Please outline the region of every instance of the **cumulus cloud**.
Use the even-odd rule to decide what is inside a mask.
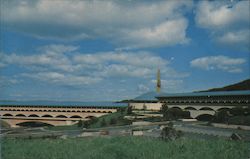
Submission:
[[[149,91],[150,89],[150,88],[143,84],[139,84],[137,88],[140,93],[144,93]]]
[[[7,28],[11,30],[23,32],[39,38],[68,39],[74,40],[90,38],[105,38],[110,40],[119,46],[124,47],[132,47],[129,45],[133,44],[133,47],[153,47],[178,44],[186,43],[188,39],[186,36],[186,31],[188,23],[184,16],[185,12],[189,11],[192,6],[192,1],[181,0],[177,1],[159,1],[155,2],[143,1],[138,2],[130,1],[80,1],[82,0],[69,1],[65,0],[61,1],[37,0],[23,0],[21,1],[3,1],[1,7],[1,20],[6,24]]]
[[[93,83],[97,83],[105,79],[113,78],[122,79],[132,78],[147,79],[155,76],[157,68],[161,68],[161,71],[166,75],[163,77],[174,77],[178,78],[187,76],[188,74],[179,72],[169,66],[170,62],[167,60],[159,56],[149,52],[138,51],[136,52],[122,51],[100,52],[90,54],[86,53],[80,53],[77,49],[79,47],[68,45],[48,45],[38,49],[35,53],[28,55],[24,55],[12,53],[13,54],[1,54],[3,63],[6,67],[9,65],[25,68],[21,75],[22,77],[26,77],[46,82],[57,83],[63,85],[88,85]]]
[[[203,57],[192,60],[190,63],[192,67],[196,67],[205,70],[220,70],[231,73],[238,73],[242,72],[241,65],[245,63],[246,61],[245,59],[241,58],[232,58],[225,56],[209,56],[207,57]]]
[[[249,45],[250,39],[250,30],[239,30],[241,31],[229,32],[228,32],[223,35],[219,37],[217,37],[217,41],[223,44],[229,44],[242,43],[240,44],[248,43]]]
[[[76,86],[83,85],[87,85],[99,82],[100,80],[101,82],[101,78],[96,77],[80,76],[68,74],[66,74],[55,72],[41,72],[37,73],[25,73],[21,74],[21,76],[26,77],[32,78],[38,80],[40,80],[51,83],[62,85]]]
[[[183,88],[183,80],[181,79],[170,79],[164,80],[166,79],[161,79],[161,83],[162,89],[163,90],[167,92],[175,92],[182,88]],[[155,79],[154,78],[152,81],[151,79],[151,84],[152,82],[155,86],[157,81]]]
[[[249,46],[250,38],[249,34],[250,30],[249,31],[250,19],[250,12],[249,8],[250,6],[250,2],[248,1],[202,1],[198,3],[196,11],[196,16],[195,18],[197,26],[210,30],[211,35],[215,40],[221,44],[234,44],[242,46],[247,47]]]

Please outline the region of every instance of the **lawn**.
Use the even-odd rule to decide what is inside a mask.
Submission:
[[[111,138],[107,137],[101,138],[80,138],[58,139],[4,139],[1,141],[2,153],[2,158],[5,159],[247,159],[249,156],[249,150],[250,144],[236,141],[218,140],[195,140],[184,138],[173,141],[168,141],[168,142],[156,139],[141,137],[115,137]]]

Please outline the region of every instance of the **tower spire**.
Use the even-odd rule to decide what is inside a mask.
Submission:
[[[158,68],[157,74],[157,78],[156,91],[158,93],[160,93],[161,89],[161,84],[160,73],[160,69]]]

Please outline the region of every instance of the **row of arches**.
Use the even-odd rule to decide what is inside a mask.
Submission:
[[[36,115],[37,114],[32,114],[27,116],[23,114],[18,114],[14,116],[14,115],[8,113],[1,115],[7,117],[38,117],[51,118],[55,118],[52,116],[48,114],[40,116]],[[75,115],[68,117],[64,115],[58,115],[56,116],[55,117],[56,118],[83,118],[81,116],[77,115]],[[85,118],[90,118],[94,116],[89,116]]]
[[[184,108],[184,110],[201,110],[214,111],[230,110],[230,108],[220,108],[215,110],[215,109],[208,107],[203,107],[199,109],[194,107],[188,107]],[[170,108],[182,109],[181,107],[172,107]]]
[[[112,113],[112,111],[107,111],[103,110],[105,111],[99,110],[58,110],[60,109],[56,110],[52,110],[48,109],[49,110],[45,109],[41,110],[37,109],[11,109],[1,108],[0,110],[3,111],[26,111],[26,112],[30,111],[37,112],[75,112],[82,113],[80,112],[85,113]]]
[[[242,104],[240,103],[245,104],[249,103],[249,100],[169,100],[164,102],[169,103],[209,103],[214,104],[218,103],[222,104],[220,103],[227,104],[225,103],[229,104],[228,103],[230,104],[235,103],[233,104],[237,103]]]

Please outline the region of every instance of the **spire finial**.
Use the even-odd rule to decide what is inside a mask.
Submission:
[[[158,68],[157,74],[157,78],[156,91],[158,93],[160,93],[161,89],[161,84],[160,73],[160,69]]]

